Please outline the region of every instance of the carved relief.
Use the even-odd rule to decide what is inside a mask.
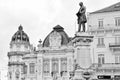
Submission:
[[[77,55],[76,60],[77,58],[77,64],[82,68],[89,68],[91,64],[90,52],[90,48],[78,48],[77,51]]]
[[[60,34],[57,32],[55,31],[52,33],[51,34],[49,37],[49,42],[51,47],[57,47],[61,46],[61,39],[62,39]]]

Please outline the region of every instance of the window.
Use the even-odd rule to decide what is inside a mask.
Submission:
[[[27,65],[25,65],[24,68],[24,74],[27,74]]]
[[[120,26],[120,17],[116,17],[118,18],[115,18],[115,26]]]
[[[62,75],[66,76],[67,70],[67,58],[61,58],[61,76],[64,76]]]
[[[115,43],[118,44],[119,43],[120,45],[120,37],[116,36],[115,39]]]
[[[66,72],[67,70],[67,58],[61,58],[61,71],[62,71]]]
[[[17,79],[18,80],[19,80],[20,74],[20,72],[18,68],[15,73],[15,75]]]
[[[43,59],[43,67],[44,65],[43,70],[44,75],[48,76],[47,75],[49,74],[50,70],[50,60],[48,59]]]
[[[105,62],[104,58],[104,54],[98,54],[98,64],[104,64]]]
[[[97,46],[105,46],[104,42],[104,38],[98,38],[98,42]]]
[[[103,19],[99,19],[98,22],[98,26],[99,28],[103,28]]]
[[[115,63],[120,63],[120,55],[116,55],[115,58]]]
[[[25,66],[22,66],[21,71],[22,74],[27,74],[27,65],[23,65]]]
[[[18,62],[20,61],[20,56],[16,56],[17,63]]]
[[[58,59],[52,59],[52,72],[58,73],[59,72],[59,68]]]
[[[35,72],[35,63],[31,63],[29,64],[30,74],[34,74]]]

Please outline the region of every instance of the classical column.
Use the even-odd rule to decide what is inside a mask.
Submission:
[[[61,59],[60,58],[58,59],[59,65],[59,75],[61,72]],[[61,75],[60,74],[60,76],[61,76]]]
[[[52,58],[50,58],[50,75],[51,77],[52,67]]]

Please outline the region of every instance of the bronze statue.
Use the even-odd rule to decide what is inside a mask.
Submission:
[[[81,24],[83,28],[83,32],[85,32],[85,24],[87,21],[85,13],[86,12],[86,8],[83,4],[83,2],[81,2],[79,3],[80,7],[80,8],[77,14],[76,14],[78,18],[77,22],[78,20],[79,29],[78,27],[78,32],[82,31],[81,30]]]

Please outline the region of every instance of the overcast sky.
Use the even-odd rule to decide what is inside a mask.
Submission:
[[[69,36],[74,36],[75,32],[75,28],[77,20],[76,14],[79,8],[79,5],[78,5],[80,1],[84,1],[83,2],[87,9],[87,12],[92,12],[108,6],[113,4],[119,2],[119,0],[0,0],[0,55],[1,53],[0,58],[0,69],[3,68],[7,67],[7,53],[9,50],[9,45],[11,38],[16,31],[18,30],[18,26],[21,24],[23,26],[23,30],[26,32],[30,39],[30,43],[36,46],[38,44],[38,40],[40,39],[44,40],[44,39],[51,31],[53,27],[59,24],[60,25],[63,27],[68,35]]]

